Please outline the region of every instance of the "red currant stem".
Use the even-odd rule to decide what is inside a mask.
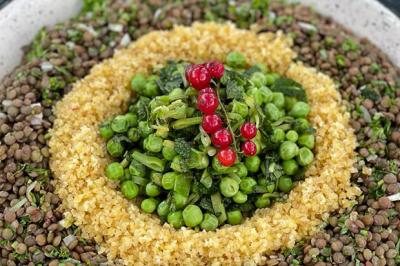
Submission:
[[[236,141],[235,135],[232,129],[229,118],[228,117],[227,112],[224,105],[221,101],[220,96],[217,88],[216,91],[215,89],[218,98],[219,104],[220,105],[225,117],[228,128],[232,136],[233,141],[233,145],[236,153],[238,152],[238,149]]]

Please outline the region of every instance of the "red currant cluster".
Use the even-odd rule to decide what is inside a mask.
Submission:
[[[255,143],[251,140],[255,137],[257,133],[257,129],[255,124],[248,122],[247,122],[242,125],[240,131],[241,131],[241,135],[245,140],[246,138],[245,142],[242,143],[241,148],[242,151],[245,156],[252,156],[256,155],[257,151],[257,147]]]
[[[227,167],[234,164],[237,156],[235,150],[230,146],[234,140],[231,132],[227,128],[223,128],[223,123],[221,117],[215,113],[215,112],[219,105],[219,100],[216,92],[210,87],[211,79],[216,78],[218,79],[222,77],[224,73],[224,66],[221,62],[213,61],[204,64],[192,65],[187,68],[185,73],[187,81],[198,91],[197,105],[199,109],[203,114],[202,127],[205,132],[211,135],[211,141],[214,147],[218,148],[217,158],[222,165]],[[255,125],[251,123],[244,123],[241,128],[241,136],[247,140],[242,144],[241,148],[245,156],[253,156],[256,154],[257,150],[255,143],[249,139],[256,137],[257,130]]]

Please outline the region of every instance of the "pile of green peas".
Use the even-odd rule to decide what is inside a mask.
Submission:
[[[160,87],[160,77],[157,73],[147,77],[141,74],[135,75],[130,85],[137,95],[125,114],[118,115],[100,125],[98,134],[107,141],[106,148],[109,155],[116,160],[106,167],[105,174],[110,180],[119,182],[122,194],[129,200],[135,201],[145,213],[156,213],[162,221],[177,229],[185,226],[198,230],[214,230],[224,224],[238,225],[256,209],[269,207],[275,201],[281,199],[293,188],[294,184],[312,162],[314,158],[313,150],[315,143],[314,133],[307,119],[310,109],[307,102],[271,89],[280,75],[268,72],[264,66],[258,65],[258,70],[248,76],[243,89],[243,100],[227,99],[224,86],[217,88],[233,130],[237,130],[237,126],[246,121],[260,121],[261,109],[263,122],[258,125],[259,129],[254,141],[257,146],[257,155],[249,157],[239,154],[235,165],[228,167],[222,166],[215,156],[216,151],[210,144],[210,140],[200,131],[201,115],[196,108],[197,91],[184,83],[166,93]],[[243,73],[248,67],[245,56],[235,52],[228,55],[226,69]],[[185,67],[176,67],[176,72]],[[234,136],[240,141],[239,133]]]

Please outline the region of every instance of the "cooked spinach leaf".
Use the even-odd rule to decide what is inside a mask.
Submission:
[[[307,102],[307,97],[305,91],[302,86],[302,85],[292,79],[281,77],[275,81],[271,88],[272,91],[276,92],[280,92],[284,94],[286,96],[294,97],[301,101]]]

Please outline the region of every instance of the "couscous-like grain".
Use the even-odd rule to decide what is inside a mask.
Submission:
[[[57,180],[56,189],[63,201],[62,206],[67,218],[71,216],[86,236],[95,238],[110,259],[121,258],[125,265],[201,265],[205,264],[226,265],[240,265],[246,262],[263,263],[265,254],[281,248],[294,246],[295,241],[316,231],[330,212],[349,206],[359,190],[351,186],[350,175],[355,157],[354,151],[356,140],[348,124],[348,118],[340,104],[340,98],[332,80],[310,68],[292,62],[294,56],[289,39],[280,34],[256,34],[249,31],[240,30],[229,24],[205,23],[187,27],[178,27],[168,32],[153,32],[141,38],[127,49],[117,53],[115,57],[93,68],[91,74],[75,85],[74,89],[57,104],[55,111],[56,117],[50,143],[51,153],[51,168]],[[154,67],[161,66],[167,59],[179,59],[196,62],[211,59],[223,60],[228,52],[235,50],[242,52],[252,64],[259,62],[267,64],[270,69],[300,82],[306,90],[311,108],[310,119],[317,130],[315,162],[307,172],[307,178],[291,191],[286,202],[277,203],[270,209],[260,209],[242,224],[237,226],[225,226],[214,232],[197,232],[187,229],[176,230],[167,225],[161,225],[159,218],[141,212],[139,208],[124,198],[104,176],[104,169],[110,159],[106,156],[105,143],[97,134],[97,127],[100,122],[124,110],[131,93],[128,85],[131,77],[136,73],[146,73]]]

